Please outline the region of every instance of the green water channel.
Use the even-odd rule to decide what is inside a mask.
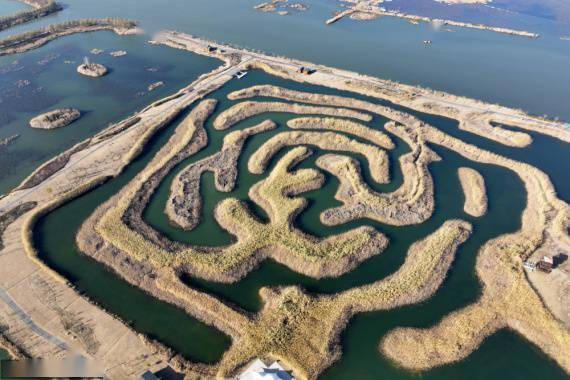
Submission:
[[[11,359],[11,357],[9,353],[5,350],[1,348],[0,349],[0,372],[1,374],[2,364],[2,360],[6,360]]]
[[[332,228],[321,225],[318,218],[320,212],[339,203],[333,198],[338,182],[329,175],[323,189],[303,194],[309,201],[309,207],[299,216],[297,223],[300,228],[318,236],[328,236],[363,225],[372,225],[390,238],[389,248],[381,254],[368,260],[346,275],[332,279],[315,280],[298,274],[272,261],[267,261],[240,281],[230,285],[206,282],[195,278],[183,278],[186,282],[247,311],[257,311],[261,306],[257,291],[263,286],[298,285],[313,293],[332,293],[379,280],[394,272],[403,263],[407,250],[412,243],[429,235],[448,219],[460,218],[473,223],[474,233],[460,249],[453,267],[444,285],[433,298],[421,304],[390,311],[361,314],[354,318],[342,336],[343,357],[321,376],[328,379],[411,379],[419,376],[397,368],[378,354],[377,346],[382,336],[396,326],[431,326],[444,316],[475,301],[481,289],[473,270],[477,251],[488,239],[519,229],[521,213],[525,206],[525,192],[522,182],[515,174],[503,168],[471,162],[444,148],[432,147],[444,159],[429,166],[436,186],[436,211],[428,221],[418,226],[395,227],[364,220]],[[36,244],[44,260],[76,285],[79,290],[130,324],[134,329],[157,339],[191,359],[207,362],[217,361],[229,344],[229,338],[189,316],[177,308],[153,298],[127,284],[103,266],[79,252],[75,244],[75,236],[81,224],[97,206],[113,195],[141,170],[166,141],[176,127],[176,122],[156,135],[143,152],[121,175],[93,191],[70,202],[41,219],[35,231]],[[212,175],[203,175],[201,192],[204,198],[203,222],[191,233],[172,227],[163,212],[171,181],[175,174],[189,164],[219,151],[224,133],[212,130],[210,121],[207,126],[210,140],[207,148],[177,166],[160,185],[144,213],[145,220],[171,239],[198,245],[218,246],[230,243],[233,238],[220,228],[212,217],[212,211],[219,200],[230,197],[246,200],[249,187],[265,177],[247,172],[247,157],[271,136],[286,129],[285,122],[293,116],[284,114],[264,114],[241,123],[233,128],[244,128],[269,118],[279,123],[278,130],[250,138],[239,162],[238,184],[233,192],[226,194],[215,191]],[[490,337],[479,350],[460,363],[435,369],[420,376],[431,379],[533,379],[539,376],[550,379],[566,379],[566,375],[538,350],[513,333],[504,331]],[[570,191],[564,179],[565,167],[555,157],[569,158],[567,149],[553,139],[536,136],[533,146],[523,149],[511,149],[458,130],[454,121],[413,113],[451,134],[495,152],[537,163],[551,175],[562,198],[569,199]],[[463,212],[463,198],[456,171],[461,165],[477,169],[485,176],[489,197],[489,212],[483,218],[471,218]],[[252,85],[269,83],[299,90],[340,94],[338,91],[284,81],[259,72],[252,72],[240,81],[234,80],[211,96],[220,101],[217,114],[234,103],[226,99],[227,92]],[[393,135],[398,147],[391,153],[393,182],[388,185],[375,185],[366,169],[364,174],[368,184],[380,191],[392,191],[401,184],[402,177],[397,160],[409,148]],[[302,163],[299,167],[314,167],[314,159],[323,152],[316,151],[316,155]],[[377,117],[370,125],[381,129],[385,121]],[[351,155],[361,162],[364,169],[368,166],[362,157]],[[260,209],[256,208],[259,218],[265,217]],[[554,157],[549,159],[541,159],[539,154]],[[282,153],[271,162],[269,170],[279,157]]]
[[[10,359],[10,357],[9,353],[5,350],[0,348],[0,360],[9,359]]]

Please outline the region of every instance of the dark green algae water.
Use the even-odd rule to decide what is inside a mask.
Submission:
[[[428,221],[418,226],[394,227],[364,220],[332,228],[323,226],[317,217],[322,210],[339,205],[334,196],[338,182],[329,175],[323,189],[303,194],[309,201],[309,207],[299,216],[297,223],[300,228],[318,236],[326,236],[349,230],[359,225],[370,224],[390,237],[390,245],[386,251],[368,260],[351,272],[338,278],[316,280],[299,275],[273,261],[268,261],[237,283],[228,285],[207,282],[194,278],[183,278],[187,283],[215,295],[244,310],[254,312],[261,307],[258,292],[261,286],[298,285],[313,293],[333,293],[381,279],[394,272],[403,263],[407,250],[412,243],[427,236],[449,219],[460,218],[473,223],[474,233],[460,249],[446,282],[433,298],[421,304],[390,311],[361,314],[353,318],[342,336],[343,357],[321,376],[327,379],[409,379],[419,377],[429,379],[532,379],[540,377],[547,379],[566,379],[564,372],[537,349],[513,333],[506,331],[493,335],[473,354],[461,362],[420,374],[411,373],[394,366],[378,353],[378,343],[386,332],[397,326],[431,326],[449,313],[476,301],[480,291],[474,268],[477,250],[489,239],[518,229],[526,199],[523,184],[515,174],[503,168],[471,162],[444,148],[432,146],[443,160],[430,165],[436,188],[436,211]],[[132,325],[134,329],[157,339],[193,360],[215,363],[231,343],[228,337],[192,318],[173,306],[156,300],[121,280],[103,266],[81,254],[75,246],[75,235],[81,224],[97,206],[114,194],[142,169],[169,137],[176,126],[175,122],[156,135],[143,152],[121,175],[93,191],[63,206],[41,219],[36,229],[36,244],[46,262],[73,282],[79,290]],[[279,123],[279,129],[249,139],[240,160],[238,183],[233,192],[225,194],[215,191],[212,175],[206,174],[202,180],[202,193],[204,197],[203,221],[194,231],[188,232],[174,228],[168,223],[163,210],[172,178],[188,164],[219,151],[224,132],[214,131],[208,124],[209,146],[177,166],[161,184],[144,213],[147,222],[172,239],[199,245],[217,246],[231,243],[232,237],[220,228],[212,217],[212,211],[218,201],[230,196],[246,200],[249,187],[265,177],[247,172],[247,158],[269,137],[286,129],[285,122],[295,115],[279,114],[264,114],[241,123],[233,128],[244,128],[269,118]],[[554,139],[536,135],[534,144],[524,149],[505,148],[498,144],[458,130],[455,121],[411,112],[449,133],[489,150],[534,164],[549,173],[562,199],[570,199],[570,188],[564,178],[565,172],[558,163],[570,158],[568,149]],[[459,166],[469,166],[481,172],[485,177],[490,200],[488,214],[481,218],[471,218],[462,211],[463,197],[456,172]],[[235,103],[226,99],[227,92],[252,85],[269,83],[306,91],[341,94],[337,91],[289,82],[258,72],[252,72],[241,81],[233,81],[211,96],[220,101],[217,113]],[[388,185],[375,185],[366,169],[364,174],[368,184],[380,191],[392,191],[401,184],[402,178],[397,158],[408,151],[406,144],[393,136],[398,146],[391,154],[393,182]],[[314,167],[314,159],[323,152],[316,151],[315,155],[302,163],[299,167]],[[385,121],[377,117],[370,125],[381,129]],[[368,165],[361,156],[353,155],[365,169]],[[261,209],[254,208],[260,219],[266,217]],[[283,153],[272,160],[269,170]]]

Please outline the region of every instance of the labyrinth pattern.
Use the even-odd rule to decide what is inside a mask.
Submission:
[[[558,199],[547,176],[536,168],[476,147],[445,133],[410,114],[381,104],[345,97],[305,92],[269,85],[258,85],[231,92],[220,109],[221,99],[205,98],[179,123],[170,139],[136,177],[111,199],[99,207],[84,224],[77,238],[82,251],[105,263],[130,282],[158,298],[173,303],[201,321],[211,324],[232,338],[232,344],[219,363],[211,365],[188,363],[197,372],[224,377],[233,375],[256,357],[281,359],[302,377],[315,378],[342,356],[338,339],[352,316],[363,312],[387,310],[418,303],[432,297],[442,284],[461,245],[472,235],[471,223],[457,219],[445,221],[432,234],[410,246],[404,264],[389,277],[333,294],[309,294],[298,286],[261,288],[263,307],[259,313],[253,314],[183,282],[184,275],[224,284],[241,280],[265,260],[272,259],[300,274],[316,278],[336,277],[350,272],[390,246],[388,237],[372,226],[361,226],[323,238],[304,232],[295,221],[309,205],[303,194],[321,189],[329,177],[339,182],[335,197],[339,204],[320,213],[320,222],[327,227],[365,220],[401,227],[424,223],[435,211],[435,190],[429,165],[442,159],[431,147],[440,145],[475,163],[498,165],[515,173],[523,180],[529,202],[523,214],[521,231],[489,240],[479,251],[475,270],[484,287],[478,301],[445,317],[428,329],[398,328],[391,331],[378,343],[381,352],[402,367],[419,370],[457,361],[471,354],[486,337],[505,327],[516,331],[555,359],[564,368],[570,368],[570,333],[550,314],[526,278],[521,263],[544,242],[568,241],[569,205]],[[201,223],[204,215],[202,180],[204,173],[212,173],[217,192],[231,193],[240,181],[240,162],[258,180],[249,190],[247,201],[230,195],[218,203],[212,213],[219,226],[234,238],[229,245],[220,247],[194,246],[170,239],[145,221],[144,211],[160,185],[174,172],[164,212],[172,225],[191,232]],[[401,143],[409,150],[398,159],[403,183],[392,192],[375,191],[376,186],[391,183],[391,152]],[[487,205],[483,181],[474,170],[465,172],[465,181],[478,184],[473,196],[465,196],[482,215]],[[220,145],[208,156],[192,159],[211,145],[210,134],[224,135]],[[382,129],[371,125],[374,120],[387,120]]]

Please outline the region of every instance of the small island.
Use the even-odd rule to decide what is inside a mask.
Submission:
[[[107,74],[108,71],[106,67],[101,64],[95,63],[90,62],[86,56],[83,63],[77,67],[77,72],[85,76],[97,78],[95,77],[101,77]]]
[[[49,130],[64,127],[72,123],[76,120],[80,118],[81,114],[79,110],[70,108],[66,108],[64,109],[59,109],[42,114],[30,120],[30,127],[38,129],[45,129]]]
[[[469,215],[476,217],[481,217],[486,214],[488,206],[485,183],[483,176],[477,171],[473,169],[465,167],[458,168],[458,174],[465,198],[464,211]]]
[[[9,146],[10,145],[21,136],[17,134],[15,134],[8,137],[0,139],[0,148]]]

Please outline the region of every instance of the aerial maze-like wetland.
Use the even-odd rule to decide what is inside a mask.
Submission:
[[[570,370],[570,329],[531,282],[522,263],[547,251],[567,250],[569,245],[570,187],[555,162],[541,161],[534,149],[556,150],[568,160],[569,133],[558,123],[528,116],[519,111],[396,84],[318,66],[312,74],[299,73],[295,62],[242,51],[225,54],[219,46],[225,64],[172,96],[165,98],[79,144],[38,169],[0,203],[3,248],[24,252],[20,258],[42,268],[31,285],[30,300],[67,323],[55,326],[70,335],[78,349],[99,359],[108,370],[118,366],[105,324],[112,323],[140,339],[139,347],[123,349],[139,350],[117,374],[132,374],[144,363],[165,363],[192,378],[231,377],[257,358],[279,360],[299,378],[358,378],[360,374],[380,373],[389,378],[413,378],[417,373],[458,379],[471,366],[484,365],[484,355],[504,358],[521,356],[548,378],[565,378]],[[87,308],[102,308],[101,315],[79,316],[57,305],[76,296]],[[197,40],[187,44],[173,35],[158,42],[207,54]],[[232,79],[236,69],[250,70],[242,79]],[[13,334],[15,346],[26,346]]]

